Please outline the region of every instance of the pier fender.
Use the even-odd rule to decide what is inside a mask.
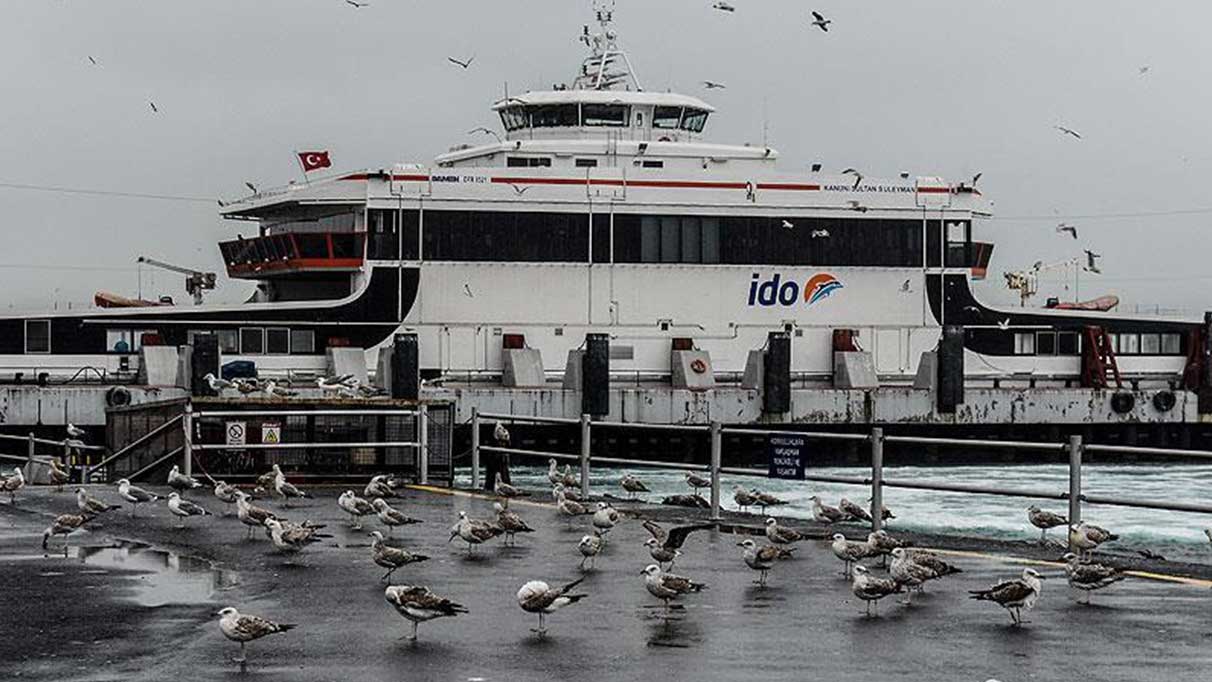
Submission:
[[[114,386],[107,391],[105,395],[106,405],[110,407],[122,407],[131,404],[131,394],[129,390],[123,386]]]
[[[1176,404],[1176,396],[1172,391],[1164,390],[1155,394],[1152,399],[1153,406],[1160,412],[1168,412],[1174,408]]]
[[[1112,395],[1111,400],[1111,406],[1113,411],[1118,414],[1126,414],[1132,411],[1135,406],[1136,400],[1133,394],[1125,391],[1121,391]]]

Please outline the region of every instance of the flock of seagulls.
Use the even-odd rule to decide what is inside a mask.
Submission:
[[[296,397],[300,392],[282,387],[274,380],[261,380],[253,378],[240,378],[228,379],[217,377],[212,373],[207,373],[203,378],[211,390],[221,396],[226,392],[235,392],[247,397],[260,397],[271,400]],[[326,395],[352,399],[368,399],[385,396],[387,391],[379,387],[362,383],[351,374],[339,376],[320,377],[315,380],[315,387]]]

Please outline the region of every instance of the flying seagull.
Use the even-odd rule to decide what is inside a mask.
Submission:
[[[1146,74],[1150,71],[1151,67],[1147,65],[1138,68],[1138,75],[1142,76]]]
[[[1086,269],[1091,272],[1097,274],[1101,273],[1101,269],[1097,265],[1097,259],[1102,258],[1101,254],[1096,253],[1087,249],[1083,251],[1087,257],[1087,264]]]
[[[1062,222],[1056,226],[1056,231],[1058,234],[1069,233],[1075,241],[1078,237],[1077,227]]]
[[[473,56],[465,60],[460,60],[453,57],[448,57],[448,61],[453,64],[461,67],[464,69],[468,69],[473,62],[476,57]]]
[[[794,229],[795,226],[794,223],[784,218],[781,222],[781,226],[785,229]]]
[[[148,101],[149,105],[153,113],[159,113],[159,110],[157,106],[154,102],[155,101]]]
[[[1039,507],[1035,505],[1031,505],[1026,510],[1029,522],[1035,527],[1041,530],[1041,537],[1040,542],[1044,543],[1046,539],[1047,530],[1055,527],[1068,525],[1067,518],[1054,512],[1043,510]]]
[[[718,1],[713,4],[712,8],[723,12],[727,12],[731,13],[736,11],[734,6],[726,2]]]
[[[983,172],[977,172],[973,177],[971,181],[971,187],[975,187],[983,175]]]
[[[758,546],[753,539],[747,539],[736,545],[744,548],[743,559],[748,567],[759,572],[759,579],[755,582],[764,588],[767,583],[767,574],[773,567],[776,560],[781,559],[788,559],[792,557],[793,548],[783,548],[772,545],[766,545]]]
[[[280,624],[258,616],[241,614],[234,607],[227,607],[218,612],[220,629],[226,638],[239,643],[241,649],[240,658],[235,659],[243,671],[246,665],[245,644],[272,634],[286,632],[298,626],[294,624]]]
[[[1079,557],[1072,553],[1066,553],[1063,558],[1066,563],[1065,569],[1069,586],[1085,592],[1086,596],[1085,604],[1089,604],[1091,592],[1104,588],[1124,579],[1126,575],[1118,569],[1094,563],[1081,563]]]
[[[826,229],[813,229],[810,234],[810,238],[816,239],[819,238],[826,238],[830,237],[830,232]]]
[[[245,181],[244,184],[249,190],[255,194],[259,193],[258,192],[257,188],[250,182]]]
[[[1020,627],[1023,623],[1021,612],[1024,608],[1029,610],[1033,608],[1041,592],[1041,581],[1045,578],[1032,568],[1024,568],[1021,578],[999,583],[986,590],[969,591],[970,598],[980,601],[990,601],[997,604],[1007,610],[1010,614],[1015,627]]]
[[[828,27],[832,22],[832,20],[824,18],[818,11],[812,11],[811,13],[813,17],[812,25],[819,27],[823,32],[828,32]]]
[[[1011,318],[1008,317],[996,322],[998,329],[1004,331],[1009,330],[1011,322]]]
[[[851,589],[853,594],[860,599],[866,602],[866,613],[868,617],[872,616],[872,605],[876,605],[875,615],[878,616],[878,601],[892,594],[903,592],[901,585],[894,580],[877,578],[870,575],[869,571],[865,566],[857,565],[853,567],[853,573]]]
[[[583,594],[571,594],[569,593],[585,579],[581,578],[554,590],[547,582],[536,580],[527,582],[521,587],[516,596],[519,606],[528,613],[538,614],[539,621],[537,629],[531,629],[540,637],[544,637],[546,633],[545,624],[545,616],[565,607],[576,603],[589,595]]]
[[[370,4],[367,2],[359,2],[355,0],[345,0],[346,4],[347,4],[355,8],[362,8],[367,6]]]
[[[704,87],[709,90],[716,89],[727,89],[725,84],[708,80],[704,80],[702,83]]]
[[[99,66],[98,61],[91,55],[87,57],[90,63],[94,66]]]
[[[667,531],[658,524],[650,520],[645,520],[642,525],[652,535],[644,544],[649,548],[650,556],[660,564],[667,564],[670,569],[675,560],[681,554],[680,549],[689,535],[693,532],[700,530],[708,530],[715,527],[711,524],[698,524],[675,527]]]
[[[863,174],[856,169],[852,168],[848,168],[842,171],[842,175],[853,175],[855,179],[852,189],[857,189],[860,184],[864,178]]]
[[[464,613],[468,613],[468,609],[462,605],[435,594],[426,587],[403,586],[388,586],[384,593],[385,600],[403,617],[412,623],[412,634],[406,638],[410,641],[416,641],[419,623],[444,617],[454,617]]]
[[[1082,135],[1076,131],[1070,128],[1061,125],[1057,125],[1053,127],[1064,135],[1068,135],[1073,137],[1076,139],[1082,139]]]
[[[494,131],[486,127],[481,126],[470,130],[467,134],[472,134],[481,133],[491,135],[496,138],[498,142],[502,142],[500,135]]]

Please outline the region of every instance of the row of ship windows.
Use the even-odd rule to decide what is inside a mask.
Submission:
[[[311,354],[315,352],[315,333],[310,330],[301,330],[282,327],[245,327],[237,329],[221,329],[215,331],[221,353],[248,355],[274,355]],[[162,345],[159,333],[153,330],[110,329],[106,331],[105,352],[119,354],[136,353],[145,345]],[[25,325],[24,351],[30,354],[51,354],[51,326],[49,320],[26,320]],[[190,331],[187,336],[191,342],[196,335],[212,333],[205,331]]]
[[[1040,331],[1016,333],[1014,337],[1014,354],[1019,355],[1051,356],[1058,355],[1079,355],[1081,351],[1081,338],[1076,332],[1062,332]],[[1182,335],[1178,333],[1120,333],[1110,334],[1112,351],[1117,355],[1182,355]]]
[[[373,210],[370,215],[368,257],[380,260],[396,259],[417,260],[421,251],[424,260],[519,262],[769,264],[790,265],[920,267],[923,259],[922,220],[907,219],[746,217],[742,216],[659,216],[624,214],[588,214],[473,211],[425,211],[422,238],[418,211]],[[968,221],[948,222],[947,266],[968,267],[974,258]],[[927,263],[933,267],[939,263],[940,222],[934,220],[927,225]]]

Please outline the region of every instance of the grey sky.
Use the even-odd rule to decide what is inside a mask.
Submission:
[[[997,242],[991,278],[979,291],[987,303],[1011,303],[999,272],[1098,250],[1105,275],[1082,277],[1082,297],[1115,292],[1130,306],[1141,303],[1200,310],[1212,307],[1205,230],[1212,213],[1129,219],[1072,218],[1082,240],[1055,234],[1056,216],[1212,208],[1205,186],[1212,166],[1208,118],[1212,83],[1207,33],[1212,5],[1095,0],[963,2],[952,0],[885,2],[734,0],[735,15],[712,11],[709,0],[618,0],[618,30],[646,87],[700,95],[721,109],[708,129],[715,142],[761,142],[764,117],[785,169],[859,167],[872,176],[894,176],[900,170],[964,179],[978,172],[1000,218],[980,224],[978,237]],[[6,1],[0,26],[0,181],[218,198],[242,195],[244,181],[273,186],[299,177],[293,149],[330,149],[337,169],[383,167],[402,161],[427,163],[481,124],[499,128],[487,108],[508,82],[512,92],[569,81],[583,54],[575,37],[590,18],[589,0],[377,0],[358,10],[339,0],[158,0]],[[1,305],[25,308],[89,299],[96,288],[134,293],[134,257],[141,254],[222,271],[215,242],[249,228],[217,219],[215,202],[177,202],[66,195],[0,188],[5,249],[0,258]],[[177,275],[147,274],[144,294],[170,293],[185,300]],[[835,20],[828,35],[808,25],[809,8]],[[215,300],[238,300],[248,287],[225,282]],[[446,55],[477,58],[467,72],[447,64]],[[88,267],[96,270],[16,269],[12,264]],[[1059,122],[1081,131],[1082,141],[1066,137],[1051,128]],[[725,82],[728,90],[702,92],[703,79]]]

